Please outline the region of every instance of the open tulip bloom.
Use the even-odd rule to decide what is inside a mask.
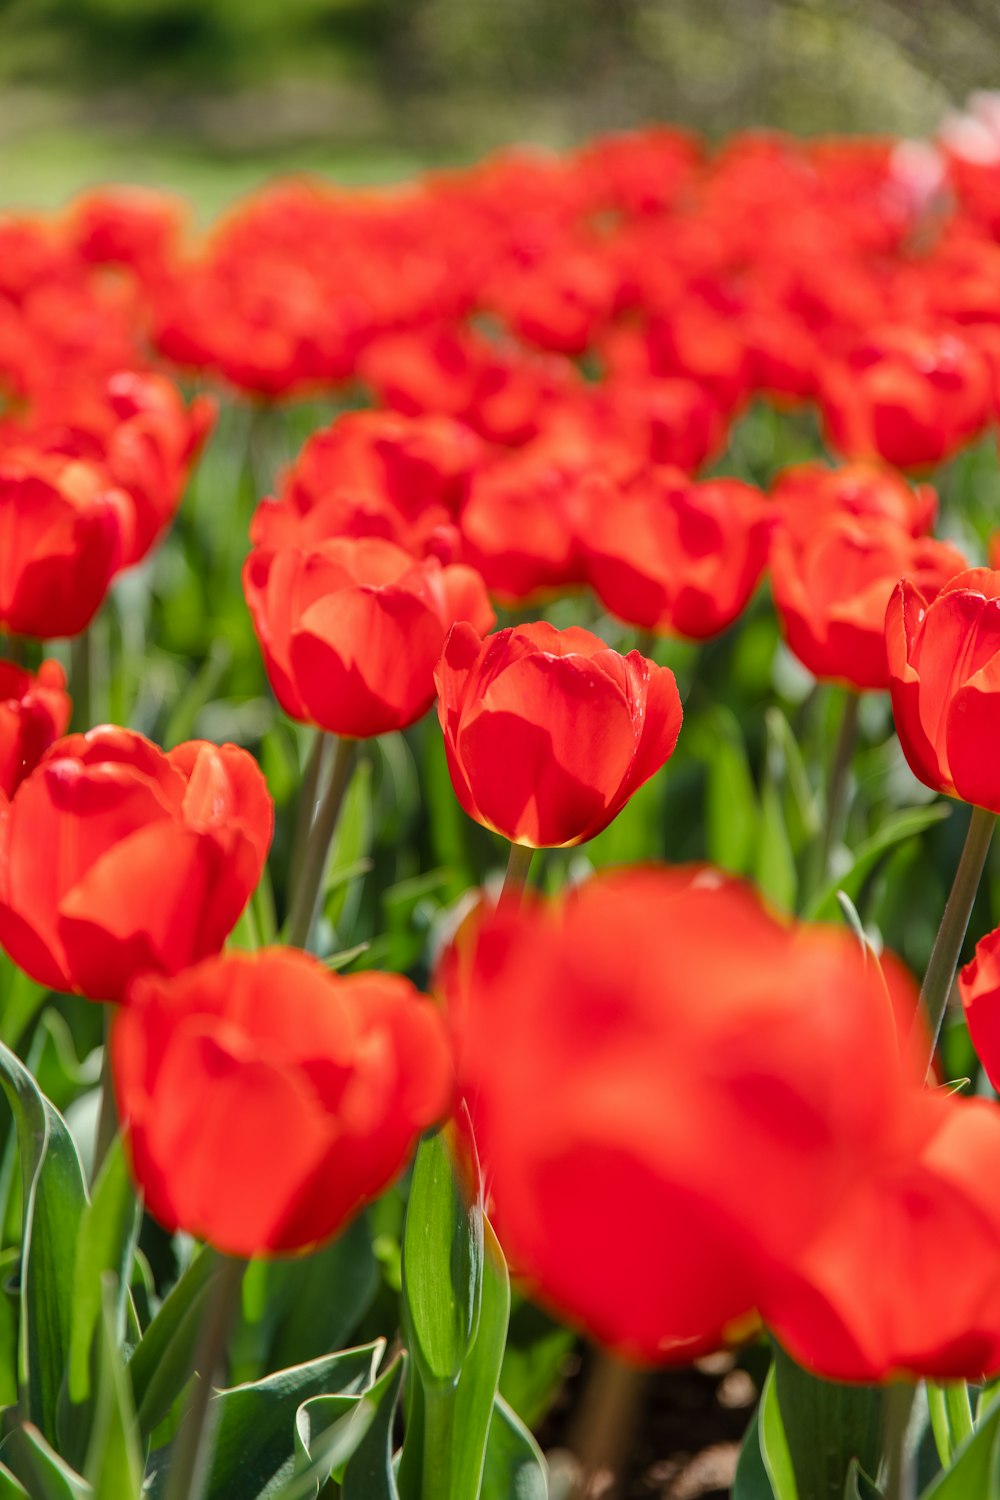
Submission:
[[[562,1493],[702,1493],[707,1446],[734,1500],[1000,1500],[1000,910],[989,848],[1000,808],[1000,571],[979,565],[1000,480],[1000,103],[980,94],[926,143],[742,133],[717,146],[661,125],[558,152],[515,150],[377,191],[297,178],[250,193],[203,234],[174,195],[101,188],[56,214],[0,210],[0,1500],[310,1500],[544,1500],[556,1492],[540,1442],[563,1451]],[[638,1472],[659,1432],[636,1426],[671,1402],[675,1447]],[[511,847],[501,899],[487,901],[499,834]],[[688,1420],[695,1377],[706,1430]]]

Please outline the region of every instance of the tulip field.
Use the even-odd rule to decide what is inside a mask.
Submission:
[[[1000,868],[990,855],[1000,785],[1000,102],[982,94],[926,142],[745,133],[715,145],[662,125],[555,154],[522,148],[376,190],[301,178],[264,185],[198,229],[182,198],[128,186],[86,190],[58,212],[0,211],[0,1500],[828,1500],[1000,1500]],[[684,1427],[644,1470],[634,1452],[657,1442],[651,1394],[663,1370],[729,1370],[744,1382],[739,1442],[715,1406],[708,1439]]]

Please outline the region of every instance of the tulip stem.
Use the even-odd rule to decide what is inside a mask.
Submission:
[[[817,891],[829,876],[831,856],[842,829],[849,775],[858,736],[860,694],[848,688],[845,692],[840,722],[827,780],[824,824],[815,845],[815,859],[811,891]]]
[[[997,814],[978,807],[973,807],[964,846],[934,944],[921,990],[921,1005],[926,1026],[914,1025],[907,1040],[908,1060],[914,1071],[925,1077],[931,1069],[962,946],[997,818]],[[929,1056],[925,1051],[925,1043],[929,1039]]]
[[[305,768],[296,814],[296,820],[288,869],[293,879],[303,860],[307,841],[313,824],[318,802],[329,736],[321,730],[316,730]]]
[[[194,1367],[195,1377],[172,1451],[165,1496],[165,1500],[201,1500],[207,1473],[208,1446],[211,1438],[210,1407],[213,1383],[217,1378],[224,1361],[232,1324],[239,1305],[241,1285],[246,1264],[244,1260],[218,1255],[219,1267],[199,1335]]]
[[[916,1387],[903,1382],[896,1382],[888,1387],[885,1394],[884,1464],[883,1491],[886,1500],[916,1500],[917,1478],[914,1452],[907,1440]]]
[[[112,1006],[108,1003],[104,1007],[103,1025],[104,1039],[100,1078],[100,1097],[91,1171],[91,1182],[95,1181],[118,1130],[118,1117],[113,1085],[110,1038],[113,1015]]]
[[[511,842],[509,858],[498,904],[498,910],[520,905],[527,882],[530,867],[535,850],[531,847]]]
[[[285,941],[292,946],[306,948],[310,938],[332,841],[336,828],[345,793],[355,764],[357,741],[343,737],[336,741],[330,776],[311,825],[301,860],[292,874],[294,881],[285,937]]]
[[[634,1440],[648,1383],[648,1372],[629,1364],[610,1351],[596,1348],[569,1443],[578,1460],[579,1468],[572,1493],[574,1500],[583,1500],[592,1495],[617,1492],[626,1458]]]

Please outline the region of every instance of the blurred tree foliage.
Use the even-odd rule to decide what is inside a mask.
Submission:
[[[183,99],[196,101],[187,123],[195,133],[217,116],[197,109],[197,99],[221,100],[272,88],[301,88],[308,100],[343,91],[376,102],[356,115],[356,134],[407,132],[407,139],[448,146],[464,142],[473,150],[519,133],[563,144],[599,129],[627,126],[654,116],[685,121],[715,136],[752,122],[800,130],[885,130],[920,134],[972,88],[992,86],[1000,36],[1000,9],[993,0],[280,0],[7,0],[0,0],[0,84],[16,88],[125,99],[147,115]],[[255,112],[253,136],[268,132],[268,111]],[[298,113],[296,128],[309,132],[309,109]]]

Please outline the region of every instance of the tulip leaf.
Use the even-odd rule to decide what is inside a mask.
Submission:
[[[28,1492],[5,1465],[0,1464],[0,1500],[22,1500],[22,1497],[28,1497]]]
[[[292,1478],[280,1487],[279,1500],[304,1500],[314,1497],[332,1473],[342,1470],[362,1439],[374,1413],[373,1407],[363,1405],[362,1398],[355,1395],[321,1395],[302,1403],[295,1415],[295,1453]]]
[[[482,1484],[478,1500],[546,1500],[549,1492],[547,1467],[541,1451],[530,1432],[501,1397],[496,1397],[490,1426]]]
[[[937,1383],[929,1380],[926,1384],[929,1417],[938,1454],[942,1466],[947,1467],[951,1462],[958,1447],[971,1436],[974,1426],[971,1404],[967,1384],[963,1381]]]
[[[508,1326],[510,1306],[509,1276],[503,1254],[491,1225],[484,1217],[484,1257],[481,1308],[475,1342],[463,1363],[457,1386],[452,1426],[453,1438],[449,1495],[455,1500],[476,1500],[479,1492]]]
[[[75,1259],[69,1357],[65,1390],[70,1410],[88,1405],[92,1395],[92,1375],[96,1367],[95,1344],[102,1330],[105,1277],[110,1273],[116,1293],[111,1313],[117,1348],[124,1339],[132,1258],[139,1228],[140,1210],[131,1185],[120,1135],[112,1143],[95,1183],[92,1196],[81,1217]]]
[[[960,1446],[950,1467],[939,1475],[922,1494],[921,1500],[988,1500],[1000,1500],[1000,1399],[987,1410],[973,1435]]]
[[[93,1493],[87,1481],[73,1470],[46,1441],[40,1431],[30,1422],[13,1429],[4,1440],[2,1448],[4,1467],[0,1472],[6,1476],[8,1470],[25,1489],[12,1488],[11,1497],[26,1493],[34,1500],[93,1500]],[[4,1490],[0,1487],[0,1498],[6,1500]]]
[[[296,1420],[300,1407],[311,1398],[329,1393],[359,1396],[369,1389],[385,1345],[380,1339],[372,1344],[328,1356],[275,1374],[260,1381],[220,1390],[212,1400],[209,1419],[214,1425],[213,1449],[203,1500],[259,1500],[279,1494],[296,1469]],[[165,1490],[172,1444],[155,1451],[150,1464],[152,1475],[145,1493],[153,1500],[161,1500]]]
[[[699,727],[706,730],[707,775],[705,812],[708,858],[718,867],[737,874],[748,874],[752,868],[759,834],[759,816],[754,781],[739,720],[731,710],[719,705]]]
[[[23,1185],[23,1211],[19,1376],[24,1414],[56,1446],[59,1396],[69,1356],[73,1310],[73,1272],[78,1231],[88,1199],[78,1152],[64,1119],[40,1091],[30,1073],[8,1048],[0,1044],[0,1082],[16,1121]]]
[[[356,1449],[345,1468],[342,1481],[342,1500],[399,1500],[393,1465],[393,1424],[406,1361],[401,1357],[394,1362],[375,1385],[363,1395],[358,1405],[360,1412],[370,1408],[370,1420]]]
[[[355,1220],[329,1244],[309,1255],[279,1260],[251,1261],[244,1276],[242,1290],[242,1320],[233,1354],[234,1380],[257,1379],[261,1373],[305,1362],[343,1347],[371,1304],[378,1286],[378,1267],[372,1250],[367,1215]]]
[[[499,1393],[529,1428],[535,1428],[547,1412],[561,1380],[566,1360],[575,1342],[575,1334],[526,1299],[514,1297],[499,1383]]]
[[[147,1437],[164,1418],[191,1375],[203,1310],[214,1275],[219,1270],[219,1261],[204,1247],[197,1252],[162,1304],[131,1355],[128,1366],[140,1431]]]
[[[881,1447],[883,1413],[881,1395],[877,1388],[822,1380],[802,1369],[780,1347],[776,1347],[772,1368],[773,1388],[770,1405],[780,1414],[799,1494],[812,1500],[842,1500],[847,1472],[853,1457],[868,1474],[877,1471]]]
[[[758,1431],[761,1455],[775,1500],[799,1500],[799,1491],[793,1466],[787,1434],[778,1400],[775,1367],[772,1363],[765,1381],[759,1406]],[[819,1492],[805,1491],[808,1500],[820,1500]]]
[[[448,1127],[420,1142],[413,1167],[403,1236],[402,1259],[404,1317],[412,1353],[421,1381],[428,1390],[451,1391],[476,1336],[482,1292],[484,1237],[480,1177],[469,1130],[460,1143],[455,1127]],[[456,1177],[459,1170],[467,1180],[460,1184]]]
[[[733,1486],[731,1500],[774,1500],[774,1491],[763,1459],[759,1421],[759,1411],[755,1410],[742,1442]]]
[[[882,858],[905,841],[918,835],[950,815],[950,806],[940,803],[932,803],[925,806],[906,809],[889,815],[874,834],[859,845],[853,852],[853,861],[849,870],[830,881],[809,901],[803,913],[806,920],[822,920],[835,919],[837,915],[837,892],[842,889],[856,902],[865,881]]]
[[[93,1490],[94,1500],[139,1500],[142,1485],[144,1461],[140,1448],[131,1387],[121,1353],[121,1326],[124,1310],[117,1279],[112,1273],[105,1273],[101,1279],[102,1300],[100,1309],[97,1390],[93,1423],[85,1470]]]

